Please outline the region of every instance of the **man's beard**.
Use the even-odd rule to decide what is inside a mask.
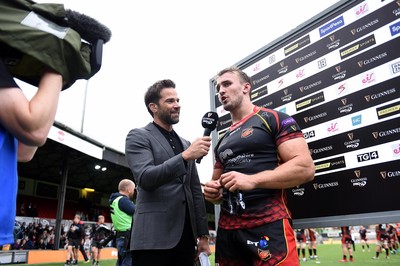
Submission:
[[[171,125],[176,124],[179,122],[179,114],[176,119],[173,119],[171,115],[171,114],[163,112],[159,117],[161,121],[162,121],[167,124]]]

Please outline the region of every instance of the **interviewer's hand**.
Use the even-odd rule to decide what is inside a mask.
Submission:
[[[182,156],[184,160],[188,161],[193,160],[195,160],[204,156],[208,154],[211,144],[211,137],[207,136],[202,136],[204,137],[197,138],[186,150],[182,152]]]

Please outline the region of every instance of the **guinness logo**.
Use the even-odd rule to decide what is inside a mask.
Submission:
[[[304,89],[303,85],[302,87],[299,88],[299,89],[303,94]]]
[[[283,67],[284,65],[284,61],[282,61],[281,63],[280,61],[280,66]]]
[[[385,171],[381,171],[380,174],[383,179],[386,179],[387,176],[387,172]]]
[[[400,0],[399,0],[395,2],[398,4],[396,5],[400,6]]]
[[[360,68],[363,66],[363,61],[358,61],[357,63]]]
[[[341,66],[336,66],[335,68],[337,72],[340,72],[341,68]]]
[[[372,132],[373,137],[376,139],[378,139],[379,135],[378,132]]]
[[[295,59],[296,63],[299,63],[300,60],[301,59],[297,58]]]
[[[364,95],[365,100],[368,102],[370,102],[371,98],[370,95],[366,95],[365,97]]]
[[[291,129],[294,131],[298,130],[297,129],[295,125],[291,125]]]
[[[313,186],[316,191],[318,188],[318,183],[314,183]]]
[[[353,29],[350,31],[352,35],[355,35],[356,33],[356,29]]]
[[[347,135],[350,140],[353,140],[353,133],[348,133]]]
[[[345,105],[347,104],[347,98],[343,98],[345,99],[341,99],[342,104]]]
[[[354,173],[357,178],[360,178],[361,175],[361,171],[359,170],[355,170]]]
[[[309,118],[308,117],[304,117],[305,124],[306,123],[308,123]]]
[[[332,43],[335,39],[335,36],[333,35],[329,37],[329,38]]]

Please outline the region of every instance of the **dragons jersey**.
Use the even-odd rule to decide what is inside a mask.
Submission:
[[[224,172],[235,171],[249,175],[276,168],[279,164],[279,160],[277,152],[277,147],[282,143],[288,140],[296,138],[304,138],[300,128],[293,118],[284,113],[268,109],[255,106],[253,112],[238,122],[232,125],[229,129],[219,141],[214,151],[216,159],[215,168],[223,169]],[[290,212],[287,208],[285,191],[282,189],[257,189],[249,191],[240,191],[233,193],[224,189],[219,226],[225,229],[252,228],[267,223],[286,218],[291,218]],[[241,203],[246,206],[240,212],[240,207]]]

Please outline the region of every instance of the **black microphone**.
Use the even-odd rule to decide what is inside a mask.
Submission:
[[[210,136],[211,132],[216,128],[217,124],[219,118],[217,113],[216,112],[212,112],[210,111],[205,114],[202,119],[202,126],[205,130],[204,131],[203,136]],[[196,163],[200,163],[202,158],[203,157],[201,157],[196,160]]]

